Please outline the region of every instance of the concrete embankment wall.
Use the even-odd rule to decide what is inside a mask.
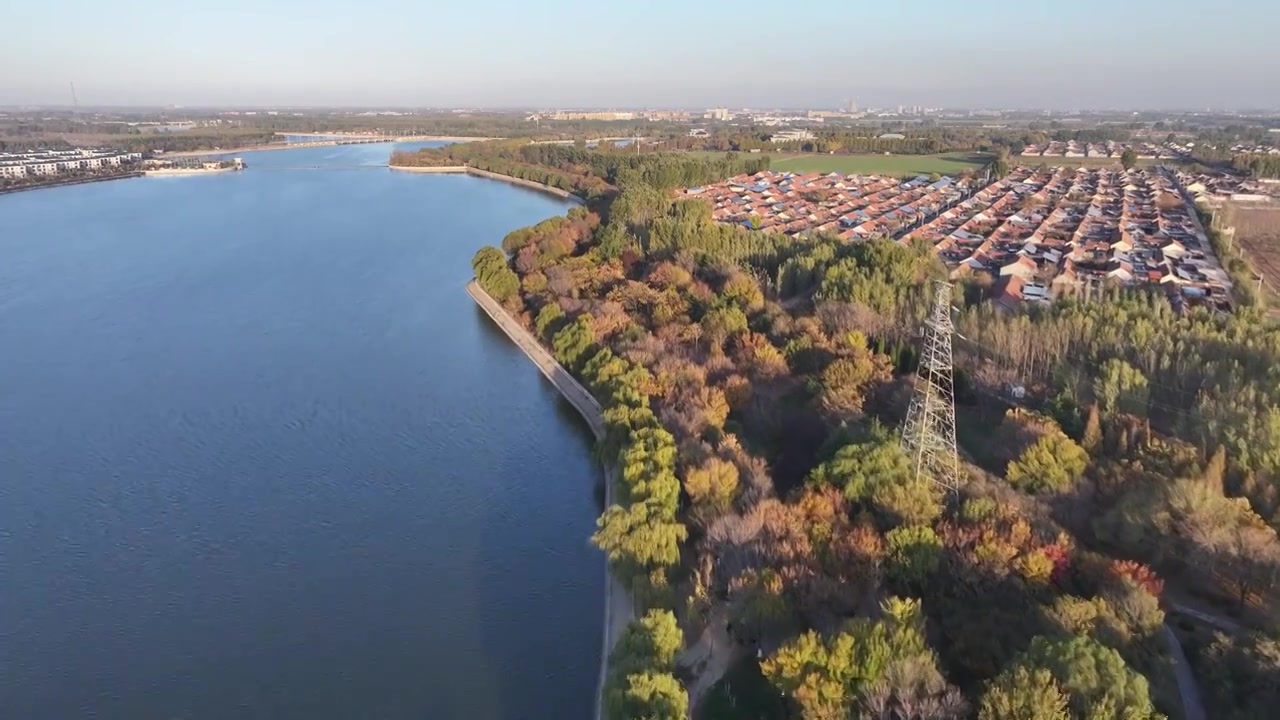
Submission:
[[[466,166],[403,166],[389,165],[390,169],[404,172],[434,174],[466,174],[468,169]]]
[[[240,169],[232,166],[224,168],[207,169],[199,168],[164,168],[143,171],[146,176],[180,176],[210,174],[230,172],[234,172]]]
[[[570,192],[541,183],[483,170],[467,166],[443,166],[429,167],[388,165],[391,169],[405,172],[445,174],[466,174],[504,182],[548,193],[576,203],[580,205],[585,204],[583,200]]]
[[[533,335],[513,318],[473,280],[467,284],[467,292],[552,383],[588,423],[598,440],[604,437],[605,427],[600,405],[590,393],[558,363]],[[628,590],[608,571],[606,562],[606,586],[601,663],[598,676],[596,694],[596,720],[602,717],[602,695],[609,655],[626,626],[635,616],[634,603]],[[605,468],[606,506],[614,505],[617,468],[607,464]]]
[[[602,439],[606,433],[601,407],[595,399],[538,341],[535,337],[512,317],[474,281],[467,284],[467,291],[486,313],[531,360],[587,422],[597,439]]]
[[[505,182],[545,192],[582,204],[582,200],[568,191],[532,181],[483,170],[477,168],[467,167],[466,172],[472,175]]]

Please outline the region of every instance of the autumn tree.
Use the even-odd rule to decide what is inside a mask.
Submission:
[[[889,598],[882,607],[883,619],[877,622],[861,619],[851,622],[844,631],[828,639],[810,631],[782,646],[776,653],[761,663],[762,672],[773,685],[794,702],[805,720],[845,720],[853,710],[857,717],[881,718],[926,717],[948,720],[963,718],[966,707],[957,690],[946,683],[937,668],[937,658],[923,640],[924,619],[919,601]],[[926,715],[917,714],[926,708],[934,712]]]
[[[685,488],[696,508],[709,516],[729,510],[737,490],[739,478],[738,469],[733,463],[713,456],[700,466],[687,470],[685,478]]]
[[[874,383],[891,380],[892,370],[890,359],[869,349],[865,335],[859,332],[846,333],[843,355],[832,362],[821,374],[822,391],[820,397],[823,409],[836,420],[848,420],[858,417],[861,413],[868,390]]]
[[[1029,669],[1023,666],[1017,666],[1006,671],[991,682],[982,696],[979,712],[979,720],[1070,720],[1067,705],[1067,698],[1049,671],[1045,669]]]
[[[1079,480],[1088,465],[1088,453],[1064,434],[1059,431],[1044,436],[1008,465],[1005,478],[1014,486],[1033,493],[1046,492],[1058,492],[1069,489]]]

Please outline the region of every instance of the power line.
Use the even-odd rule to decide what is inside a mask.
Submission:
[[[926,324],[919,370],[919,379],[902,430],[904,444],[914,460],[916,478],[926,476],[952,493],[958,492],[960,473],[956,446],[954,393],[951,338],[955,331],[950,316],[951,283],[935,282],[936,292],[932,312]]]

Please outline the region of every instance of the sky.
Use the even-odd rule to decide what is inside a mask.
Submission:
[[[618,3],[607,0],[227,0],[187,3],[176,0],[55,0],[15,2],[5,9],[5,40],[0,45],[0,105],[69,104],[72,82],[81,105],[434,107],[813,107],[909,105],[967,107],[1178,109],[1280,108],[1280,3],[1275,0],[1076,0],[1066,3],[1043,0],[804,0],[654,0]]]

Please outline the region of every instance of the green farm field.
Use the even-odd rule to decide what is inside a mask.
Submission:
[[[943,175],[978,169],[990,162],[990,156],[982,153],[956,152],[932,155],[893,155],[871,154],[843,155],[811,154],[789,154],[769,153],[772,169],[789,172],[838,172],[848,174],[873,174],[899,176],[938,173]],[[692,151],[687,154],[708,157],[723,157],[726,153],[713,151]]]
[[[954,152],[931,155],[894,155],[872,154],[839,155],[817,154],[790,154],[768,153],[771,160],[771,169],[788,172],[838,172],[848,174],[872,174],[896,176],[928,175],[935,172],[944,175],[980,169],[990,162],[991,155],[975,152]],[[726,153],[718,151],[691,151],[686,154],[704,157],[723,157]]]
[[[932,155],[884,155],[880,154],[850,155],[771,155],[771,170],[796,172],[838,172],[848,174],[871,174],[901,176],[937,173],[944,175],[979,169],[990,161],[990,156],[980,153],[957,152]]]

